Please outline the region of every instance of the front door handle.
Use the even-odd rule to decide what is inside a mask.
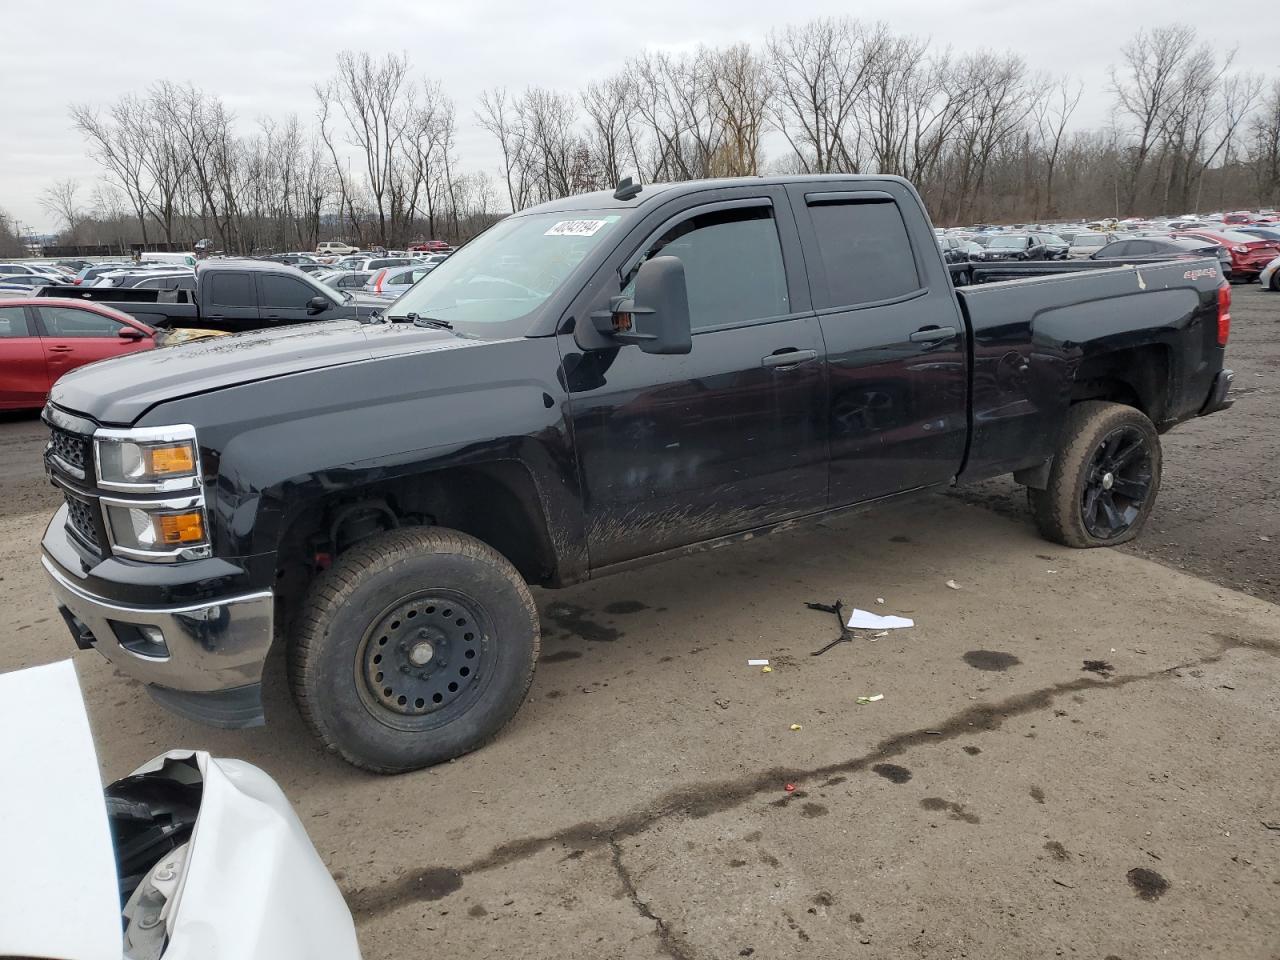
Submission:
[[[956,328],[952,326],[939,327],[935,326],[929,326],[916,331],[909,336],[910,342],[921,343],[936,342],[954,338],[957,334]]]
[[[789,369],[817,358],[817,351],[812,349],[803,350],[792,348],[785,348],[761,359],[761,366],[767,368]]]
[[[48,347],[48,351],[56,353],[67,353],[71,352],[73,348],[69,346],[55,345]]]

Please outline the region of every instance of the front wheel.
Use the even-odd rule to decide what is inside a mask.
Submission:
[[[1039,532],[1047,539],[1076,548],[1119,545],[1136,537],[1148,518],[1155,503],[1161,475],[1161,449],[1158,435],[1150,419],[1131,406],[1101,401],[1085,401],[1070,408],[1061,443],[1050,471],[1048,486],[1043,490],[1028,489],[1028,497]]]
[[[343,555],[313,583],[289,649],[289,679],[301,715],[324,746],[355,765],[379,773],[403,772],[446,761],[483,745],[513,717],[528,693],[541,642],[536,608],[525,582],[507,559],[485,544],[465,534],[439,527],[396,530],[360,543]]]
[[[1280,292],[1280,269],[1273,272],[1270,278],[1269,289],[1274,292]]]

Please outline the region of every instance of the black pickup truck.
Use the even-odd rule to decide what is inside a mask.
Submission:
[[[36,295],[89,300],[120,310],[157,329],[200,328],[234,333],[302,323],[340,319],[366,319],[386,305],[357,299],[352,294],[329,289],[293,266],[273,262],[245,260],[202,261],[196,268],[196,290],[192,291],[64,285],[50,285]]]
[[[1094,269],[954,286],[919,197],[907,182],[889,177],[828,176],[696,182],[577,196],[512,215],[458,251],[387,310],[398,323],[331,323],[252,333],[134,355],[74,371],[56,383],[44,415],[51,430],[46,467],[66,497],[43,538],[43,563],[76,643],[95,648],[174,711],[227,727],[262,723],[262,662],[275,640],[286,645],[289,678],[300,712],[322,742],[352,763],[382,773],[409,770],[460,755],[495,735],[522,704],[538,657],[540,626],[529,584],[557,587],[876,501],[1011,473],[1026,486],[1043,535],[1076,548],[1118,544],[1136,535],[1151,511],[1161,477],[1160,432],[1227,406],[1231,372],[1223,369],[1231,297],[1212,258]]]

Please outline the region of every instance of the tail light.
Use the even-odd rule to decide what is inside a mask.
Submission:
[[[383,281],[387,272],[386,269],[379,271],[374,282],[374,287],[376,292],[381,293]]]
[[[1231,298],[1231,289],[1229,284],[1224,282],[1218,287],[1217,346],[1226,347],[1230,333],[1231,318],[1230,314]]]
[[[73,279],[73,285],[82,285],[82,278],[77,277]]]

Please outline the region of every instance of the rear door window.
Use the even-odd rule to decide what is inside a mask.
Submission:
[[[838,195],[806,194],[806,201],[817,241],[818,253],[826,278],[826,295],[819,294],[818,308],[837,308],[898,298],[919,291],[922,287],[907,229],[897,204],[891,199],[871,199],[843,198]]]
[[[210,277],[210,302],[218,306],[241,307],[257,307],[257,302],[251,275],[247,273],[225,273],[219,272]]]

